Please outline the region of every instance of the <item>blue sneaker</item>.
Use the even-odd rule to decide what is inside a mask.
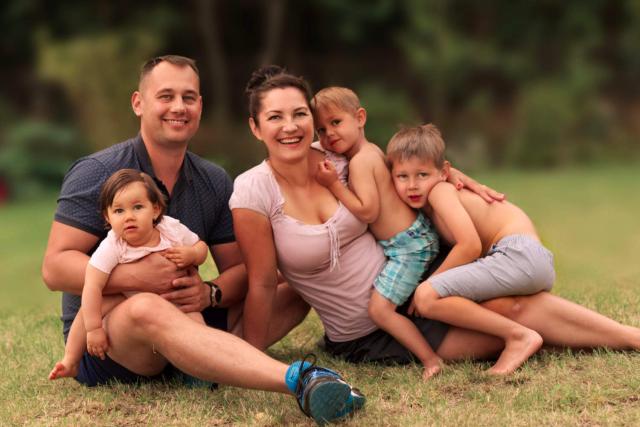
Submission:
[[[310,363],[305,360],[292,365],[293,370],[302,367],[298,374],[295,392],[298,403],[303,413],[312,418],[320,425],[333,421],[343,417],[360,408],[364,405],[364,396],[355,389],[351,388],[336,372],[326,368],[315,366],[315,356],[312,355],[314,363]]]
[[[366,399],[364,395],[356,388],[351,388],[351,392],[342,410],[335,415],[335,419],[343,418],[359,410],[365,405]]]

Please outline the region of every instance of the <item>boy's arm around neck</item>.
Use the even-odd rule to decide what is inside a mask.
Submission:
[[[476,229],[468,213],[460,200],[458,191],[450,183],[444,182],[436,185],[431,191],[428,197],[428,201],[432,209],[432,216],[437,227],[444,227],[448,231],[448,235],[452,242],[452,248],[445,259],[432,275],[435,275],[455,267],[472,262],[480,257],[482,249],[481,241]],[[439,229],[439,234],[443,234]]]

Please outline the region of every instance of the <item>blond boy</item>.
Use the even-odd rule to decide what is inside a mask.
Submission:
[[[438,238],[427,218],[404,203],[395,191],[384,154],[380,148],[366,140],[364,132],[366,113],[354,92],[345,88],[332,87],[321,90],[314,98],[312,104],[315,122],[322,146],[327,150],[345,155],[349,160],[349,188],[341,183],[331,162],[326,161],[319,163],[316,179],[330,190],[338,200],[360,220],[369,224],[369,229],[382,245],[388,260],[376,279],[375,286],[369,305],[369,315],[376,325],[385,330],[417,357],[424,365],[423,379],[427,379],[440,371],[442,362],[425,339],[415,324],[408,318],[396,312],[397,306],[402,305],[414,291],[428,263],[436,256],[438,248]]]
[[[418,286],[414,300],[417,312],[422,316],[443,321],[453,325],[497,336],[505,340],[505,348],[489,372],[495,374],[508,374],[515,370],[540,348],[542,340],[539,334],[479,305],[483,301],[503,296],[532,294],[551,289],[555,277],[552,254],[543,247],[531,221],[523,211],[509,202],[487,203],[474,193],[465,190],[459,191],[446,181],[450,166],[444,159],[444,143],[438,130],[434,125],[427,125],[404,129],[393,136],[387,148],[387,158],[391,166],[392,176],[397,193],[408,206],[422,210],[434,223],[441,238],[451,246],[451,250],[443,262],[427,280]]]

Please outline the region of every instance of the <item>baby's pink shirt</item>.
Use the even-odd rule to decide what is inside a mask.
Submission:
[[[234,184],[234,190],[229,203],[231,209],[246,208],[262,214],[270,219],[276,248],[278,268],[290,284],[317,312],[324,326],[326,334],[332,341],[343,342],[362,337],[378,328],[368,316],[368,306],[374,280],[383,266],[385,259],[382,249],[367,230],[367,224],[361,222],[340,203],[334,215],[323,224],[315,225],[306,224],[283,213],[284,198],[271,168],[267,162],[262,163],[237,177]],[[346,168],[338,165],[338,170],[346,173]]]
[[[153,252],[157,252],[162,251],[171,247],[182,246],[192,246],[200,240],[198,236],[190,230],[177,219],[164,215],[161,221],[156,227],[160,233],[160,243],[153,247],[133,247],[126,243],[123,239],[117,237],[111,229],[91,257],[89,262],[92,266],[105,273],[110,274],[113,269],[116,265],[135,261]]]

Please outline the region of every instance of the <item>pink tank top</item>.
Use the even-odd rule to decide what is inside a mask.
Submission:
[[[326,334],[332,341],[341,342],[358,338],[378,329],[368,316],[368,305],[375,278],[383,266],[385,259],[382,249],[367,230],[367,225],[361,222],[341,204],[331,218],[323,224],[313,225],[306,224],[283,213],[284,199],[270,165],[265,161],[236,178],[233,192],[229,204],[231,209],[246,208],[264,215],[270,219],[276,248],[278,267],[291,286],[316,310],[324,326]]]

